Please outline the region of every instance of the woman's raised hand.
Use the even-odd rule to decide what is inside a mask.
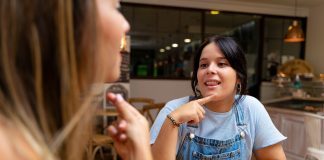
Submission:
[[[212,95],[199,99],[191,101],[183,105],[172,112],[170,114],[171,117],[174,118],[177,123],[189,123],[194,124],[198,123],[204,118],[205,112],[204,108],[201,106],[213,100],[214,95]]]
[[[107,98],[116,108],[119,114],[117,123],[108,127],[108,131],[109,135],[113,138],[115,147],[119,155],[125,160],[130,159],[134,159],[151,160],[152,158],[149,141],[149,125],[145,117],[138,112],[140,111],[137,110],[127,102],[124,100],[122,96],[118,94],[108,93]]]

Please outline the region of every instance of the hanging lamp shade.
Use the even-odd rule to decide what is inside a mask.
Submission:
[[[301,42],[305,41],[305,39],[303,31],[297,20],[294,20],[291,26],[289,26],[287,34],[285,36],[284,41],[287,42]]]

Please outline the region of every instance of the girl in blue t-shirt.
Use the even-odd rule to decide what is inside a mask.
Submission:
[[[256,159],[271,159],[282,160],[286,159],[280,142],[286,138],[276,129],[264,107],[257,99],[246,95],[247,75],[246,59],[242,50],[236,42],[231,37],[214,36],[206,40],[199,48],[194,61],[194,67],[191,85],[195,96],[189,96],[181,98],[168,102],[159,114],[151,129],[151,140],[153,155],[155,160],[175,159],[180,160],[202,159],[212,160],[216,159],[245,160],[251,159],[253,151]]]

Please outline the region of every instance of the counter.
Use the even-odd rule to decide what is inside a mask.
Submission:
[[[283,143],[283,147],[288,160],[304,160],[305,155],[308,147],[320,148],[321,144],[324,144],[324,116],[323,111],[324,103],[324,99],[320,98],[312,98],[290,97],[284,97],[276,99],[261,102],[265,105],[265,106],[273,122],[280,132],[288,138]]]
[[[262,101],[263,104],[268,107],[280,108],[281,109],[293,111],[300,111],[310,113],[314,113],[320,115],[324,115],[324,98],[301,97],[297,97],[287,96],[288,97],[284,97],[270,100],[264,101]]]

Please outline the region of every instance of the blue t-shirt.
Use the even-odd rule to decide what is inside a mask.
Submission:
[[[247,125],[247,134],[245,138],[248,148],[242,149],[248,153],[252,154],[252,150],[257,150],[277,143],[287,138],[281,134],[274,125],[271,120],[262,103],[253,97],[249,96],[243,96],[243,99],[239,102],[242,107],[244,111],[244,120]],[[205,107],[204,108],[206,112],[205,117],[198,125],[198,128],[187,127],[187,125],[181,125],[179,128],[179,132],[177,146],[177,150],[180,143],[188,131],[194,132],[196,135],[204,138],[220,140],[226,140],[231,138],[237,134],[235,113],[232,108],[229,112],[221,113],[212,111]],[[158,115],[151,129],[151,134],[150,143],[153,145],[165,120],[167,115],[177,108],[184,104],[189,102],[189,96],[173,100],[167,103]]]

